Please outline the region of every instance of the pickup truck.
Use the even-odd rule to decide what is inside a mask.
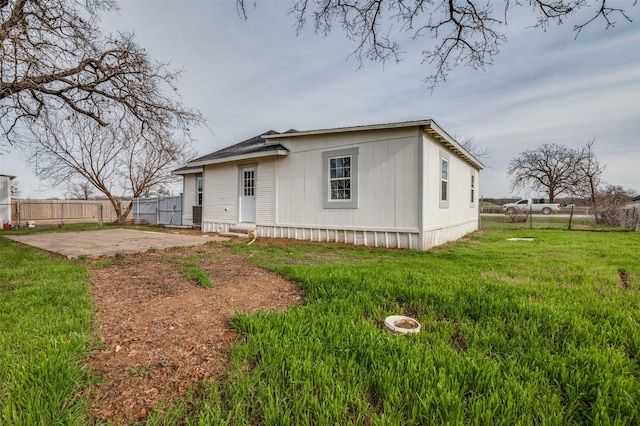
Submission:
[[[513,203],[508,203],[503,205],[502,208],[505,213],[512,214],[517,212],[524,213],[532,212],[535,213],[542,213],[547,215],[560,210],[560,204],[554,203],[546,203],[544,199],[524,199]]]

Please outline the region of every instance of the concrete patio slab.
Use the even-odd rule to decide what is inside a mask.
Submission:
[[[35,246],[45,250],[71,258],[75,258],[83,256],[91,257],[108,256],[119,254],[141,252],[151,249],[163,249],[171,247],[200,245],[213,241],[227,241],[228,238],[218,237],[204,234],[200,235],[191,235],[176,233],[155,232],[124,229],[111,229],[107,230],[72,232],[44,233],[27,235],[5,235],[8,239],[25,244]]]

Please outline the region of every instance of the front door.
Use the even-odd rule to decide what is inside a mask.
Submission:
[[[256,199],[255,195],[256,183],[256,169],[255,165],[250,167],[242,167],[240,171],[240,222],[246,222],[255,223],[256,217]]]

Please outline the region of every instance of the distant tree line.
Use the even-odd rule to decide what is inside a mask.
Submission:
[[[596,223],[603,223],[619,226],[621,222],[619,212],[637,195],[637,191],[601,181],[605,166],[601,165],[594,152],[595,139],[577,148],[573,148],[557,144],[543,144],[535,149],[524,151],[511,160],[507,172],[511,182],[511,191],[528,190],[546,194],[550,203],[559,202],[559,195],[564,195],[573,204],[579,203],[593,207]]]

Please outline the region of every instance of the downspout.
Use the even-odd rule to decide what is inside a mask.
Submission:
[[[424,148],[424,139],[425,125],[419,126],[418,141],[418,228],[419,250],[424,250],[424,232],[425,218],[424,193],[425,185],[424,178],[425,174],[424,167],[425,169]]]

